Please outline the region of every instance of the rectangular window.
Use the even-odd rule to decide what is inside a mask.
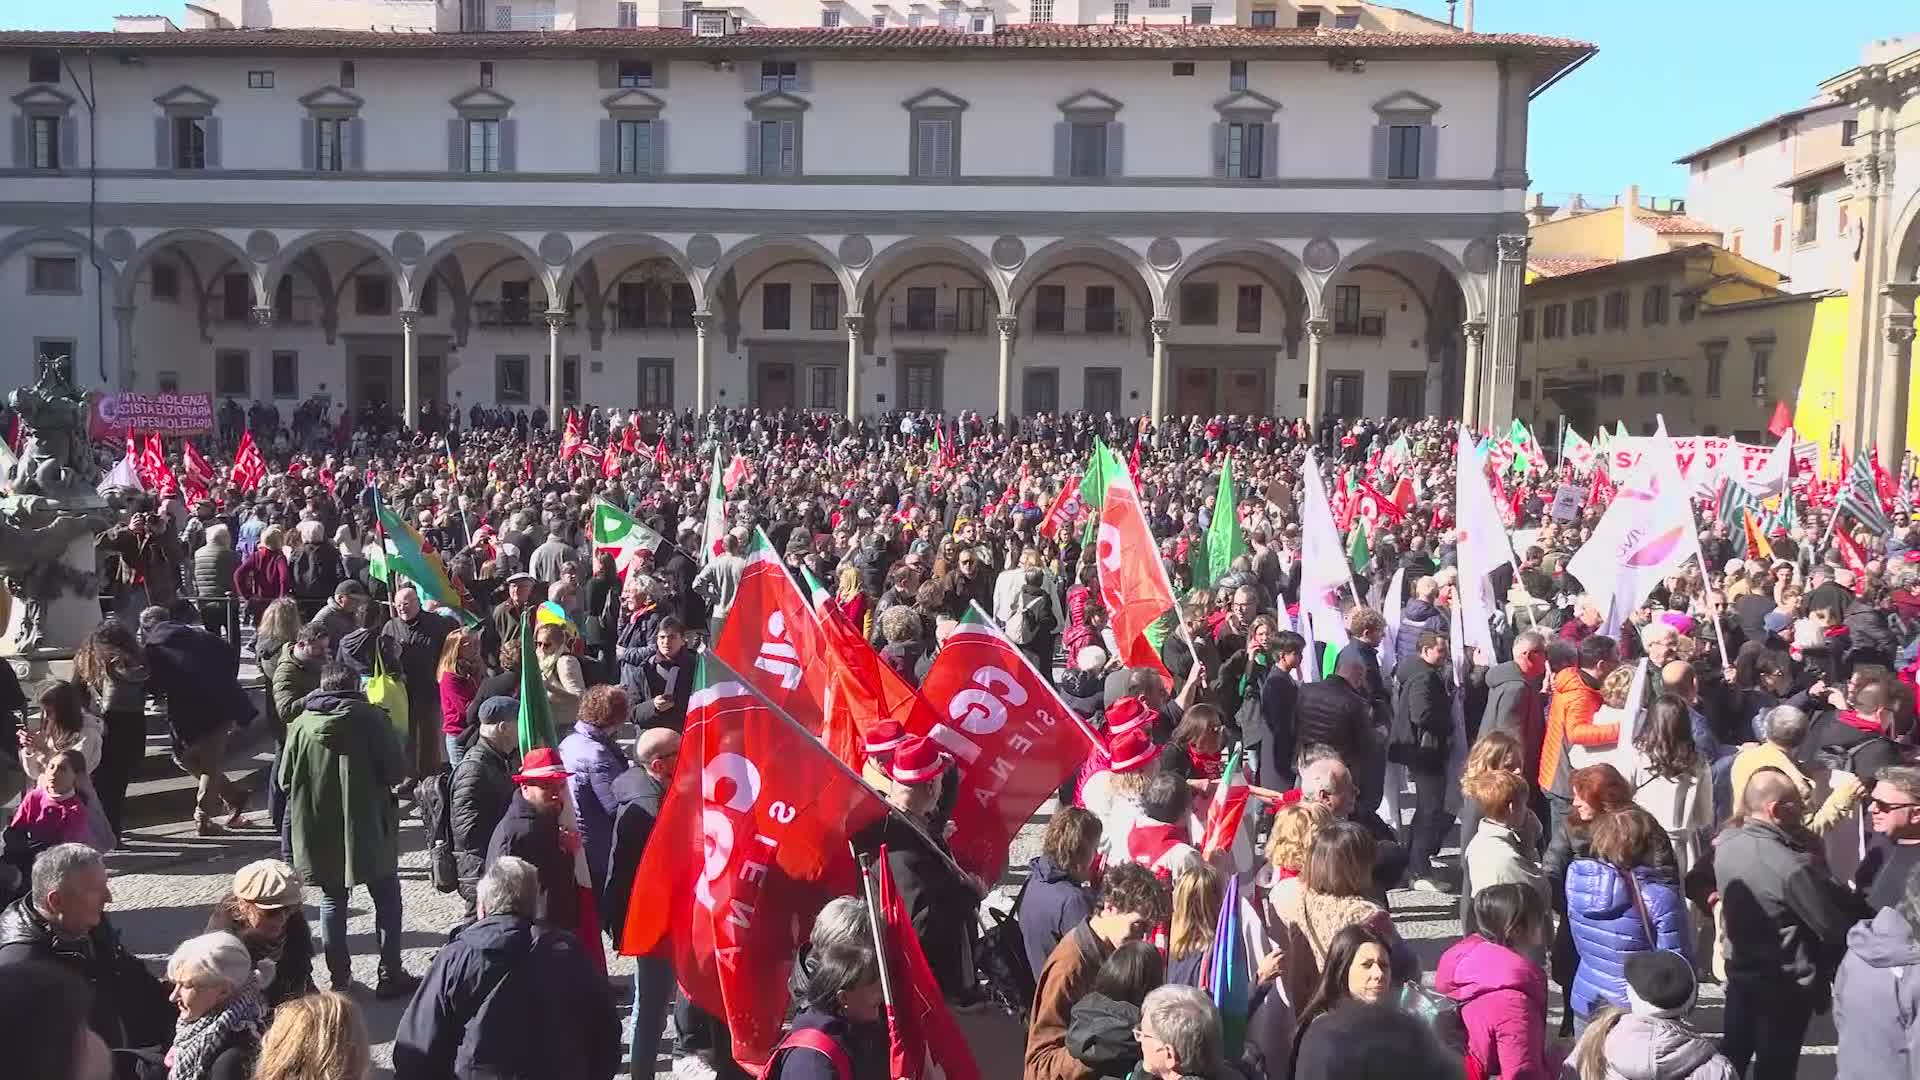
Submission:
[[[1358,29],[1360,24],[1360,17],[1358,13],[1337,13],[1334,18],[1334,28],[1339,29]]]
[[[641,282],[626,281],[617,284],[614,311],[614,328],[618,330],[641,329],[648,325],[648,286]]]
[[[319,171],[345,171],[348,154],[347,142],[350,136],[351,121],[343,118],[321,118],[315,121],[315,164]]]
[[[1029,19],[1030,23],[1044,24],[1053,22],[1054,12],[1053,0],[1032,0],[1029,9]]]
[[[56,116],[32,116],[29,121],[28,167],[36,169],[55,170],[62,168],[60,157],[60,130],[61,118]]]
[[[338,85],[344,89],[350,89],[355,86],[356,78],[356,71],[355,62],[350,60],[342,60],[339,65],[339,72]]]
[[[796,61],[769,61],[761,62],[761,88],[762,92],[791,91],[798,88],[798,65]]]
[[[837,284],[816,284],[810,286],[810,329],[818,331],[829,331],[838,329],[839,305],[839,288]]]
[[[1420,179],[1422,127],[1417,125],[1392,125],[1389,131],[1388,179]]]
[[[79,294],[80,288],[79,261],[77,257],[63,256],[34,256],[30,261],[29,294]]]
[[[1667,320],[1668,293],[1665,285],[1649,285],[1643,293],[1643,325],[1665,324]]]
[[[576,405],[580,403],[580,357],[576,355],[567,355],[562,357],[562,399],[565,404]]]
[[[1263,291],[1260,285],[1240,285],[1237,291],[1236,314],[1236,333],[1257,333],[1261,331],[1263,307]]]
[[[1130,8],[1129,3],[1123,1],[1115,2],[1113,10],[1113,20],[1116,25],[1124,25],[1128,23],[1130,16]]]
[[[689,284],[682,282],[670,286],[668,295],[669,307],[669,319],[671,327],[678,329],[694,329],[694,305],[692,289]]]
[[[1219,290],[1215,283],[1184,283],[1181,289],[1180,320],[1183,325],[1215,325],[1218,320],[1218,308]]]
[[[1533,380],[1523,378],[1516,380],[1516,396],[1523,400],[1530,400],[1533,396]]]
[[[652,144],[653,128],[650,120],[623,120],[617,122],[617,152],[616,167],[618,173],[632,175],[647,175],[652,173],[653,148]]]
[[[173,156],[175,169],[206,169],[206,128],[204,119],[191,117],[176,117],[173,123]]]
[[[1601,396],[1616,398],[1624,396],[1625,390],[1625,375],[1620,373],[1602,374],[1599,387]]]
[[[936,329],[937,317],[937,290],[933,287],[907,287],[906,294],[906,329],[912,332],[929,332]]]
[[[1036,287],[1035,300],[1034,328],[1037,333],[1044,332],[1060,333],[1065,331],[1065,286],[1044,284]]]
[[[1628,324],[1628,294],[1625,289],[1610,291],[1606,296],[1604,319],[1605,328],[1609,330],[1626,328]]]
[[[501,286],[501,321],[503,325],[525,326],[532,324],[531,289],[531,281],[519,280],[517,281],[502,281]]]
[[[1852,146],[1857,138],[1858,128],[1858,120],[1850,118],[1842,121],[1841,130],[1841,146]]]
[[[467,171],[471,173],[495,173],[500,171],[500,122],[496,119],[476,119],[467,121],[468,156]]]
[[[987,328],[987,290],[982,287],[962,287],[956,289],[955,330],[964,333],[980,333]]]
[[[1542,335],[1544,339],[1551,340],[1565,337],[1567,326],[1567,307],[1563,302],[1545,306],[1543,316]]]
[[[274,89],[275,81],[274,72],[270,70],[250,70],[247,74],[248,89]]]
[[[1691,323],[1697,314],[1698,294],[1690,291],[1679,293],[1675,299],[1675,304],[1678,321],[1682,323]]]
[[[1528,308],[1521,311],[1520,328],[1520,341],[1525,342],[1532,342],[1535,337],[1535,314],[1534,309]]]
[[[1262,178],[1265,155],[1265,124],[1257,122],[1235,122],[1227,125],[1227,162],[1226,173],[1229,178],[1256,179]]]
[[[1250,12],[1250,27],[1260,29],[1272,29],[1277,27],[1277,21],[1276,12],[1272,9],[1256,9]]]
[[[887,25],[887,15],[883,13],[877,12],[871,16],[871,27],[874,29],[885,29]]]
[[[1098,178],[1107,176],[1107,124],[1097,123],[1075,123],[1071,125],[1069,175],[1075,178]]]
[[[156,387],[160,393],[178,393],[180,384],[179,373],[174,370],[162,370],[156,373]]]
[[[908,28],[919,28],[923,25],[924,17],[922,13],[917,11],[910,11],[907,16],[907,24]]]
[[[1115,289],[1111,286],[1087,286],[1085,292],[1086,303],[1085,314],[1085,331],[1090,334],[1108,334],[1116,332],[1118,327],[1118,317],[1115,305]]]
[[[646,409],[670,409],[674,406],[673,389],[674,364],[670,359],[642,359],[639,364],[639,404]]]
[[[1358,332],[1360,315],[1360,290],[1358,286],[1341,285],[1335,286],[1333,310],[1333,329],[1335,334],[1353,334]]]
[[[836,7],[822,8],[821,17],[821,27],[826,28],[836,28],[840,27],[841,11]]]
[[[221,281],[222,305],[222,321],[233,323],[244,322],[248,320],[252,304],[252,294],[248,276],[243,273],[229,273],[223,275]]]
[[[809,394],[808,407],[816,409],[835,409],[844,401],[839,391],[839,367],[815,366],[808,369],[808,380]]]
[[[1248,67],[1246,61],[1230,61],[1229,68],[1229,92],[1245,91],[1248,87]],[[1257,11],[1253,13],[1256,17],[1261,13]],[[1256,20],[1255,25],[1259,25]]]
[[[1660,373],[1656,371],[1643,371],[1636,374],[1635,383],[1635,391],[1638,396],[1644,397],[1658,395],[1660,385]]]
[[[1321,23],[1321,13],[1317,11],[1301,11],[1296,13],[1296,29],[1317,29]]]
[[[1742,254],[1744,235],[1742,231],[1737,230],[1732,233],[1730,243],[1730,249],[1734,254]]]
[[[270,376],[272,396],[277,399],[297,399],[299,395],[297,352],[276,350],[271,353],[271,369]]]
[[[1193,77],[1196,72],[1196,66],[1194,62],[1188,61],[1174,61],[1171,66],[1171,74],[1175,77]]]
[[[939,26],[946,29],[957,29],[960,24],[960,13],[958,9],[949,7],[939,12],[938,17]]]
[[[526,404],[529,400],[530,395],[529,376],[529,357],[522,355],[504,355],[496,357],[496,401],[503,403]]]
[[[249,396],[249,355],[245,351],[221,349],[215,352],[215,393],[224,396]]]
[[[1724,371],[1725,347],[1720,345],[1706,346],[1705,363],[1705,394],[1709,397],[1721,397]]]
[[[494,64],[490,61],[482,61],[479,66],[478,84],[482,88],[492,88],[494,84]]]
[[[620,0],[616,6],[616,22],[618,28],[631,29],[638,27],[638,5],[637,0]]]
[[[1192,25],[1210,25],[1212,21],[1213,6],[1209,5],[1194,5],[1191,9],[1190,21]]]
[[[902,362],[901,397],[900,407],[907,410],[930,411],[938,408],[940,370],[936,360],[916,357]]]
[[[617,85],[621,88],[649,88],[653,86],[653,74],[651,61],[620,61],[617,70]]]
[[[62,62],[59,54],[49,53],[35,53],[28,56],[28,81],[34,83],[61,83]]]
[[[385,276],[366,274],[360,274],[355,277],[356,311],[363,315],[386,315],[391,313],[390,292],[390,280]]]
[[[1753,344],[1751,348],[1752,362],[1752,376],[1750,388],[1751,394],[1754,398],[1764,400],[1768,393],[1768,381],[1771,353],[1771,345]]]
[[[764,283],[762,287],[762,329],[767,330],[789,330],[791,326],[791,286],[786,283]]]
[[[1596,331],[1596,318],[1597,302],[1594,298],[1586,297],[1575,301],[1572,306],[1572,333],[1576,336],[1591,334]]]
[[[1783,246],[1785,230],[1785,222],[1779,218],[1772,223],[1771,234],[1771,248],[1774,253],[1780,252]]]
[[[797,174],[797,120],[792,119],[760,120],[758,129],[759,143],[759,176],[792,176]]]
[[[925,118],[916,120],[915,175],[924,178],[949,178],[954,175],[952,155],[954,121],[950,119]]]
[[[174,301],[178,300],[179,282],[178,268],[172,263],[167,261],[155,261],[150,268],[150,295],[151,299]]]
[[[1795,241],[1797,245],[1813,244],[1818,238],[1818,189],[1808,189],[1797,193],[1795,209],[1798,219]]]
[[[1836,204],[1836,235],[1844,240],[1849,233],[1851,208],[1850,199],[1841,199]]]

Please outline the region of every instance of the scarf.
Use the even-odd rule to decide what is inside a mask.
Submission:
[[[166,1056],[169,1080],[204,1080],[217,1057],[235,1034],[244,1034],[256,1048],[267,1024],[267,1006],[259,986],[250,977],[247,985],[237,990],[222,1008],[192,1021],[179,1021],[171,1049]]]
[[[1223,770],[1223,755],[1220,751],[1203,752],[1190,745],[1186,749],[1195,778],[1215,780],[1220,778]]]

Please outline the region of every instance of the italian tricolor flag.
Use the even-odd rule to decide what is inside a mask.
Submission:
[[[652,552],[664,543],[663,537],[631,516],[603,500],[596,500],[593,505],[592,538],[595,551],[613,553],[618,573],[624,578],[636,552],[643,549]]]

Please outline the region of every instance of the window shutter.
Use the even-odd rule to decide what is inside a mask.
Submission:
[[[218,169],[222,167],[221,154],[221,118],[209,116],[203,121],[205,136],[204,143],[205,149],[204,160],[206,169]]]
[[[651,61],[652,84],[654,89],[665,89],[668,85],[668,77],[670,65],[667,61],[657,59]]]
[[[1065,179],[1070,176],[1071,166],[1072,128],[1070,123],[1061,122],[1054,124],[1053,177]]]
[[[654,119],[649,123],[651,156],[649,171],[651,175],[661,176],[666,174],[666,134],[667,122],[663,119]]]
[[[516,147],[515,130],[517,122],[510,118],[503,118],[498,123],[498,134],[499,138],[498,149],[500,172],[516,172]]]
[[[618,65],[616,61],[608,60],[597,61],[596,68],[599,89],[617,89],[618,79]]]
[[[1437,177],[1437,154],[1439,127],[1431,123],[1420,129],[1421,147],[1420,176],[1424,179],[1431,179]]]
[[[365,167],[365,120],[356,117],[346,122],[346,148],[345,166],[347,170],[356,172],[363,171]]]
[[[26,116],[16,115],[11,120],[12,165],[16,168],[23,168],[29,166],[28,153],[27,120]],[[73,163],[66,160],[63,153],[62,167],[72,167]]]
[[[156,167],[163,169],[171,169],[175,167],[172,142],[171,120],[167,117],[163,116],[155,119],[155,151]]]
[[[811,61],[801,60],[796,63],[796,69],[795,90],[802,93],[812,91],[811,72]]]
[[[609,175],[618,173],[618,130],[617,121],[610,119],[601,119],[599,123],[600,172]]]
[[[934,130],[937,125],[932,120],[914,120],[914,132],[915,154],[914,175],[923,178],[934,177]]]
[[[78,123],[74,115],[60,117],[58,127],[60,138],[60,164],[63,169],[71,169],[80,167],[79,138]]]
[[[1277,179],[1279,162],[1279,134],[1277,124],[1267,123],[1260,126],[1263,142],[1262,154],[1263,164],[1262,177],[1269,181]]]
[[[1211,124],[1213,162],[1212,175],[1216,178],[1223,178],[1227,176],[1228,156],[1229,125],[1222,123]]]
[[[1124,125],[1117,122],[1111,122],[1106,125],[1106,165],[1105,176],[1110,177],[1124,176]]]
[[[776,174],[783,176],[799,176],[800,170],[798,139],[798,121],[793,119],[779,120],[780,147],[781,157]]]
[[[955,121],[944,120],[934,123],[934,175],[943,178],[951,178],[955,173],[952,149],[952,137]]]
[[[311,117],[301,119],[299,127],[301,143],[300,152],[301,169],[314,172],[318,167],[317,146],[317,121]]]
[[[448,121],[448,170],[456,173],[468,171],[468,158],[466,132],[464,120],[457,118]]]
[[[1371,141],[1370,174],[1373,178],[1384,179],[1388,174],[1390,127],[1383,124],[1373,126]]]
[[[756,121],[749,121],[746,125],[746,139],[745,172],[751,176],[761,175],[762,169],[760,158],[760,124]]]
[[[761,91],[762,83],[762,66],[760,62],[753,61],[739,62],[739,73],[741,77],[742,89],[750,93],[757,93]]]

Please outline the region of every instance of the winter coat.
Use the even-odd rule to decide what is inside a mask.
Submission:
[[[1324,744],[1334,749],[1345,762],[1356,768],[1373,753],[1374,730],[1371,706],[1365,696],[1337,675],[1301,687],[1296,712],[1296,746],[1303,747],[1314,744]]]
[[[1035,974],[1037,987],[1024,1057],[1023,1080],[1092,1080],[1094,1073],[1070,1053],[1066,1045],[1073,1005],[1088,993],[1112,948],[1092,933],[1089,923],[1081,923],[1066,936]]]
[[[1683,1021],[1642,1015],[1626,1015],[1610,1031],[1604,1044],[1605,1080],[1739,1080],[1738,1075],[1718,1050],[1715,1040],[1701,1036]]]
[[[231,594],[234,575],[238,565],[238,557],[231,547],[223,547],[205,543],[193,555],[193,581],[195,593],[200,600],[224,597]]]
[[[1511,827],[1488,818],[1481,818],[1473,835],[1463,851],[1472,895],[1494,884],[1509,883],[1529,886],[1538,891],[1543,900],[1550,900],[1552,886],[1534,853],[1536,849]],[[1532,827],[1538,828],[1531,811],[1523,811]]]
[[[382,627],[383,651],[399,653],[400,671],[406,688],[410,725],[415,732],[432,731],[430,718],[439,714],[440,696],[437,670],[439,655],[446,639],[459,625],[452,617],[433,611],[421,610],[411,623],[395,615]]]
[[[621,1062],[620,1023],[606,980],[573,934],[511,915],[489,916],[469,925],[436,954],[426,976],[398,1022],[393,1049],[393,1074],[397,1080],[439,1080],[452,1076],[493,1080],[609,1080]]]
[[[338,606],[330,597],[308,622],[308,626],[317,626],[325,630],[331,643],[337,652],[342,646],[347,636],[362,626],[358,616]]]
[[[136,535],[130,526],[116,526],[100,536],[95,546],[103,553],[114,556],[114,586],[117,593],[138,586],[146,589],[149,604],[164,606],[171,604],[178,592],[180,573],[185,554],[178,539],[167,530],[149,533],[144,539]]]
[[[573,858],[562,845],[558,817],[541,814],[516,789],[491,838],[486,852],[485,867],[490,868],[502,855],[512,855],[530,862],[537,871],[544,899],[541,922],[547,926],[572,930],[578,926],[578,897]]]
[[[1445,635],[1449,632],[1449,617],[1430,601],[1416,598],[1407,601],[1401,612],[1401,620],[1393,642],[1393,655],[1400,658],[1402,663],[1407,658],[1416,656],[1418,641],[1423,632],[1432,632]],[[1408,580],[1409,587],[1412,583],[1411,576]]]
[[[271,1007],[315,991],[311,968],[315,952],[313,937],[303,909],[295,908],[289,915],[281,941],[271,944],[255,937],[248,928],[239,906],[240,902],[232,892],[228,892],[214,906],[206,924],[206,932],[231,932],[246,945],[253,960],[272,959],[276,965],[273,979],[264,989],[264,997]]]
[[[650,605],[639,613],[624,613],[614,629],[614,658],[618,665],[619,683],[631,699],[635,698],[637,688],[645,685],[643,678],[635,670],[656,651],[658,626],[668,613],[658,606]]]
[[[1279,789],[1292,787],[1297,743],[1296,727],[1301,688],[1294,675],[1276,667],[1268,673],[1260,691],[1260,711],[1263,730],[1257,733],[1242,732],[1247,742],[1259,741],[1259,781],[1262,785]]]
[[[36,912],[29,897],[20,897],[0,912],[0,980],[10,965],[34,963],[58,967],[81,979],[92,992],[88,1025],[113,1049],[171,1044],[176,1012],[168,1000],[168,990],[123,944],[106,916],[86,937],[67,937]]]
[[[1468,1052],[1483,1065],[1486,1074],[1497,1074],[1504,1080],[1547,1080],[1551,1075],[1545,1048],[1546,976],[1539,966],[1518,952],[1471,934],[1449,948],[1441,957],[1436,970],[1435,991],[1456,1002],[1467,1030]]]
[[[1089,719],[1102,710],[1104,678],[1101,672],[1089,672],[1070,667],[1062,675],[1056,687],[1064,701],[1081,717]]]
[[[694,677],[695,655],[691,649],[683,648],[677,656],[670,659],[660,654],[657,648],[650,646],[642,651],[637,663],[621,665],[622,688],[628,697],[633,722],[637,728],[667,727],[679,732],[684,729],[686,708],[691,696]],[[671,699],[670,708],[659,710],[653,700],[657,695]]]
[[[617,940],[621,937],[633,883],[669,786],[637,765],[628,769],[613,782],[612,791],[617,806],[613,821],[612,844],[605,870],[600,908],[604,928]]]
[[[1139,1006],[1095,992],[1090,993],[1073,1004],[1065,1037],[1067,1052],[1099,1080],[1125,1080],[1142,1057],[1139,1045],[1132,1033],[1139,1025],[1141,1014]]]
[[[407,765],[402,747],[385,712],[368,702],[360,692],[316,690],[305,698],[289,728],[279,764],[279,780],[285,792],[295,865],[312,885],[335,890],[384,880],[396,875],[398,858],[398,813],[392,790],[407,777]]]
[[[1531,682],[1515,662],[1509,661],[1493,666],[1486,675],[1487,696],[1480,729],[1482,734],[1491,731],[1504,731],[1519,740],[1526,762],[1525,776],[1536,777],[1539,773],[1542,740],[1544,735],[1545,699],[1542,689]]]
[[[449,820],[460,894],[471,902],[484,868],[487,850],[495,830],[514,797],[513,769],[506,755],[476,736],[463,754],[451,778]]]
[[[847,1054],[851,1067],[850,1080],[887,1080],[889,1074],[888,1037],[884,1022],[855,1023],[809,1007],[794,1017],[792,1028],[817,1030],[834,1042]],[[808,1051],[789,1051],[780,1057],[776,1070],[768,1072],[765,1080],[841,1080],[832,1062],[821,1053]]]
[[[854,841],[862,852],[877,852],[883,844],[887,850],[887,863],[895,886],[921,944],[930,969],[944,991],[953,996],[972,987],[971,946],[981,896],[950,865],[937,828],[930,834],[912,828],[891,813],[862,832]],[[931,850],[930,844],[940,846],[940,851]]]
[[[1871,920],[1856,925],[1848,932],[1848,947],[1833,987],[1834,1020],[1838,1035],[1839,1074],[1857,1080],[1910,1080],[1920,1068],[1920,947],[1906,918],[1895,909],[1880,909]]]
[[[1761,819],[1749,818],[1736,827],[1723,830],[1715,844],[1714,863],[1724,922],[1727,979],[1787,980],[1823,999],[1851,926],[1870,914],[1864,901],[1837,881],[1811,854],[1807,841]]]
[[[559,750],[562,761],[569,773],[568,783],[591,876],[597,890],[602,885],[612,843],[613,819],[618,807],[612,784],[634,763],[614,740],[614,732],[597,729],[578,721],[560,743]]]
[[[544,687],[547,693],[554,731],[565,731],[573,727],[578,718],[579,707],[588,687],[578,658],[568,653],[538,656],[538,665]]]
[[[235,648],[213,633],[172,621],[163,621],[144,633],[144,650],[149,671],[148,692],[167,699],[169,723],[182,742],[190,744],[215,730],[251,722],[256,710],[238,680],[239,656]]]
[[[1571,1005],[1576,1015],[1590,1016],[1603,1005],[1628,1006],[1624,964],[1631,953],[1657,949],[1677,951],[1691,960],[1692,942],[1685,897],[1673,879],[1643,866],[1633,871],[1648,916],[1645,921],[1619,868],[1595,858],[1574,859],[1567,872],[1566,893],[1567,915],[1580,963],[1572,987]]]
[[[1018,915],[1022,938],[1032,972],[1037,974],[1060,939],[1093,913],[1093,899],[1087,887],[1075,881],[1043,853],[1029,862],[1030,873]]]
[[[1364,925],[1383,935],[1391,945],[1396,979],[1416,978],[1419,963],[1394,927],[1388,911],[1373,901],[1362,897],[1338,897],[1308,891],[1301,879],[1292,879],[1299,883],[1294,888],[1276,888],[1270,896],[1275,920],[1270,928],[1276,943],[1285,951],[1280,978],[1290,1002],[1308,1002],[1319,981],[1329,946],[1341,930],[1354,925]]]
[[[250,613],[257,619],[272,600],[292,594],[292,579],[290,565],[284,554],[276,549],[262,546],[257,548],[238,564],[233,575],[234,592],[246,601]]]
[[[282,728],[298,715],[307,696],[318,689],[324,658],[304,662],[299,659],[295,643],[281,647],[271,671],[271,693],[273,710],[277,712]]]
[[[1570,745],[1590,746],[1609,745],[1618,741],[1618,724],[1597,724],[1595,719],[1603,703],[1599,687],[1577,668],[1568,666],[1555,673],[1536,780],[1539,790],[1565,800],[1571,800],[1570,773],[1567,750]]]
[[[1394,712],[1388,751],[1390,759],[1413,769],[1430,772],[1439,772],[1445,766],[1452,733],[1451,695],[1444,669],[1427,663],[1416,653],[1408,653],[1396,669],[1397,692],[1394,696]]]

